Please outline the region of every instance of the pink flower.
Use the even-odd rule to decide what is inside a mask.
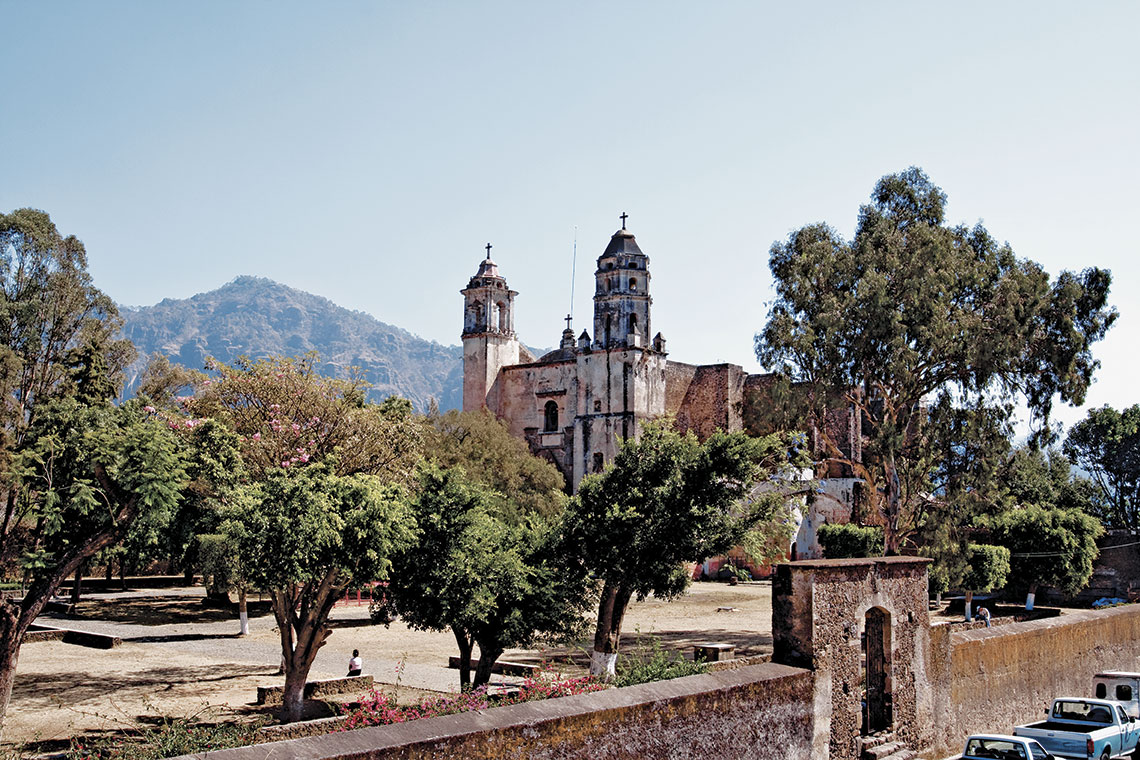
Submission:
[[[281,467],[286,468],[290,467],[291,465],[291,461],[287,460],[285,460],[281,462]]]
[[[152,414],[156,412],[156,408],[148,405],[144,407],[144,411],[148,413],[152,413]]]
[[[261,439],[261,434],[262,433],[258,432],[252,436],[252,439],[256,441],[260,441]]]

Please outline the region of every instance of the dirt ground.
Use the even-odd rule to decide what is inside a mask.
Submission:
[[[73,617],[45,616],[39,621],[46,625],[117,635],[124,643],[108,651],[59,642],[31,642],[22,647],[11,704],[4,722],[3,743],[8,747],[26,745],[55,746],[70,737],[151,723],[161,716],[201,716],[215,721],[267,712],[254,704],[257,686],[284,683],[277,673],[280,649],[271,613],[251,614],[251,635],[236,637],[237,623],[231,612],[203,607],[200,587],[114,595],[86,600]],[[771,652],[771,586],[767,583],[734,586],[697,582],[686,596],[668,603],[654,599],[632,604],[624,624],[623,651],[631,651],[657,640],[666,648],[690,654],[694,643],[711,640],[736,644],[738,657]],[[343,676],[353,648],[359,649],[365,661],[364,673],[371,673],[384,690],[397,693],[401,702],[414,701],[424,694],[458,690],[457,672],[446,668],[448,657],[459,652],[450,633],[414,632],[398,621],[387,627],[369,624],[366,605],[340,605],[333,613],[334,633],[315,661],[309,680]],[[507,652],[502,660],[552,663],[560,671],[578,675],[588,660],[589,643],[584,641],[572,648]]]

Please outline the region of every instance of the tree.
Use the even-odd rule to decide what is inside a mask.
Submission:
[[[333,606],[350,586],[387,579],[392,556],[414,541],[406,494],[400,486],[385,485],[376,475],[336,475],[333,462],[321,465],[267,472],[265,478],[251,485],[220,527],[220,534],[239,549],[224,556],[257,559],[245,562],[241,572],[249,583],[268,592],[278,627],[285,666],[284,711],[287,720],[296,721],[302,717],[305,685],[312,662],[332,631],[326,623]]]
[[[4,514],[0,520],[0,556],[19,557],[30,582],[20,602],[5,593],[0,598],[0,721],[6,711],[23,635],[61,583],[97,553],[121,540],[137,520],[161,522],[174,501],[183,470],[170,435],[133,404],[112,408],[110,398],[121,385],[123,369],[134,356],[130,342],[115,338],[120,325],[114,303],[92,284],[82,243],[74,237],[63,237],[45,212],[23,209],[0,217],[0,398],[0,486]]]
[[[989,530],[992,542],[1009,549],[1013,587],[1027,589],[1026,609],[1033,609],[1035,594],[1039,586],[1046,585],[1068,594],[1076,593],[1085,587],[1092,575],[1094,561],[1098,555],[1096,540],[1104,531],[1096,519],[1077,510],[1030,505],[1008,511],[982,521],[982,525]]]
[[[195,396],[180,401],[189,417],[170,417],[170,424],[190,430],[212,418],[236,433],[247,484],[244,498],[236,501],[242,516],[228,521],[232,527],[241,525],[246,535],[230,530],[227,540],[243,553],[236,561],[253,571],[247,578],[251,585],[268,590],[279,630],[285,667],[284,712],[290,721],[301,717],[305,682],[314,657],[331,631],[326,623],[334,601],[352,584],[369,583],[387,576],[391,556],[411,538],[406,498],[387,486],[405,486],[411,479],[421,451],[421,431],[408,406],[392,398],[377,406],[365,403],[366,384],[356,376],[347,381],[322,377],[315,370],[315,355],[296,359],[278,357],[257,361],[242,358],[233,366],[210,362],[218,377],[201,381]]]
[[[1100,494],[1102,507],[1097,514],[1107,526],[1126,529],[1134,533],[1140,531],[1140,405],[1134,405],[1120,412],[1107,405],[1099,409],[1091,410],[1086,418],[1073,426],[1064,445],[1064,452],[1091,476]]]
[[[1090,268],[1078,274],[1063,272],[1052,281],[1037,263],[1017,258],[1008,244],[999,244],[980,223],[971,228],[945,224],[946,195],[917,167],[882,178],[860,212],[854,238],[849,243],[824,223],[801,228],[771,247],[770,263],[778,294],[763,331],[756,336],[756,353],[762,364],[809,386],[822,402],[856,409],[863,419],[864,444],[860,462],[844,454],[835,441],[826,441],[830,456],[845,461],[866,483],[873,510],[884,529],[886,553],[896,553],[917,527],[913,518],[927,476],[905,458],[907,442],[920,432],[925,401],[943,392],[965,406],[983,399],[1006,401],[1020,395],[1027,401],[1039,440],[1048,437],[1051,405],[1057,395],[1066,403],[1081,404],[1098,364],[1090,350],[1115,320],[1117,312],[1106,304],[1111,277],[1106,270]]]
[[[462,468],[426,464],[421,468],[418,494],[413,505],[419,540],[397,558],[384,603],[373,608],[374,616],[387,619],[392,611],[413,628],[452,631],[460,651],[460,685],[464,689],[488,684],[494,663],[507,647],[531,647],[538,639],[564,641],[579,633],[584,621],[583,613],[592,601],[589,582],[579,567],[562,561],[557,549],[557,517],[497,510],[494,495],[482,485],[472,482]],[[471,654],[476,643],[481,653],[471,682]]]
[[[666,422],[647,424],[638,440],[625,440],[612,464],[603,472],[584,479],[566,511],[564,543],[602,583],[590,672],[612,678],[616,662],[623,616],[631,598],[645,599],[649,594],[668,600],[681,594],[689,584],[683,563],[723,553],[739,543],[746,530],[784,505],[784,495],[773,489],[752,489],[755,482],[788,467],[803,466],[796,458],[790,436],[773,435],[758,439],[739,433],[717,432],[701,444],[692,433],[682,435],[669,429]]]
[[[968,622],[973,619],[972,610],[973,594],[977,592],[987,592],[1005,585],[1010,571],[1010,549],[1001,546],[970,544],[966,555],[967,569],[959,582],[965,593],[965,618]]]
[[[444,467],[463,467],[469,478],[490,488],[490,497],[501,512],[512,511],[518,514],[536,514],[553,515],[561,512],[566,502],[563,477],[551,463],[532,455],[525,441],[511,435],[505,424],[486,409],[475,411],[450,411],[444,414],[430,414],[426,416],[425,455]]]

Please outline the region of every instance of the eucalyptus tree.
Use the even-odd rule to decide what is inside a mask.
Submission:
[[[1090,350],[1116,319],[1116,311],[1107,304],[1111,273],[1094,267],[1050,277],[1037,263],[1016,257],[1010,245],[998,242],[980,223],[972,227],[946,224],[946,195],[918,167],[883,177],[859,213],[854,239],[848,241],[825,223],[800,228],[770,248],[770,266],[778,293],[764,328],[755,338],[756,355],[764,365],[812,388],[824,406],[837,404],[856,410],[863,422],[864,445],[861,458],[850,457],[821,425],[827,456],[845,461],[865,483],[875,521],[884,526],[886,551],[894,554],[918,527],[913,517],[924,488],[928,463],[916,468],[906,459],[906,445],[921,429],[926,401],[943,392],[965,406],[981,400],[999,404],[1023,397],[1032,415],[1037,440],[1048,438],[1050,413],[1055,397],[1072,404],[1081,404],[1098,364]]]

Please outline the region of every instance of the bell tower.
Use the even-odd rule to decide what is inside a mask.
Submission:
[[[622,213],[622,228],[613,235],[607,247],[598,260],[595,274],[596,286],[594,301],[594,349],[610,350],[616,348],[650,348],[650,310],[652,299],[649,294],[650,274],[648,270],[649,259],[640,249],[633,234],[626,230],[627,214]]]
[[[463,410],[468,411],[486,407],[494,408],[497,404],[497,380],[501,367],[519,363],[519,343],[514,330],[513,301],[518,292],[510,290],[490,256],[491,244],[487,243],[486,256],[464,290],[460,291],[464,297],[463,358]]]

